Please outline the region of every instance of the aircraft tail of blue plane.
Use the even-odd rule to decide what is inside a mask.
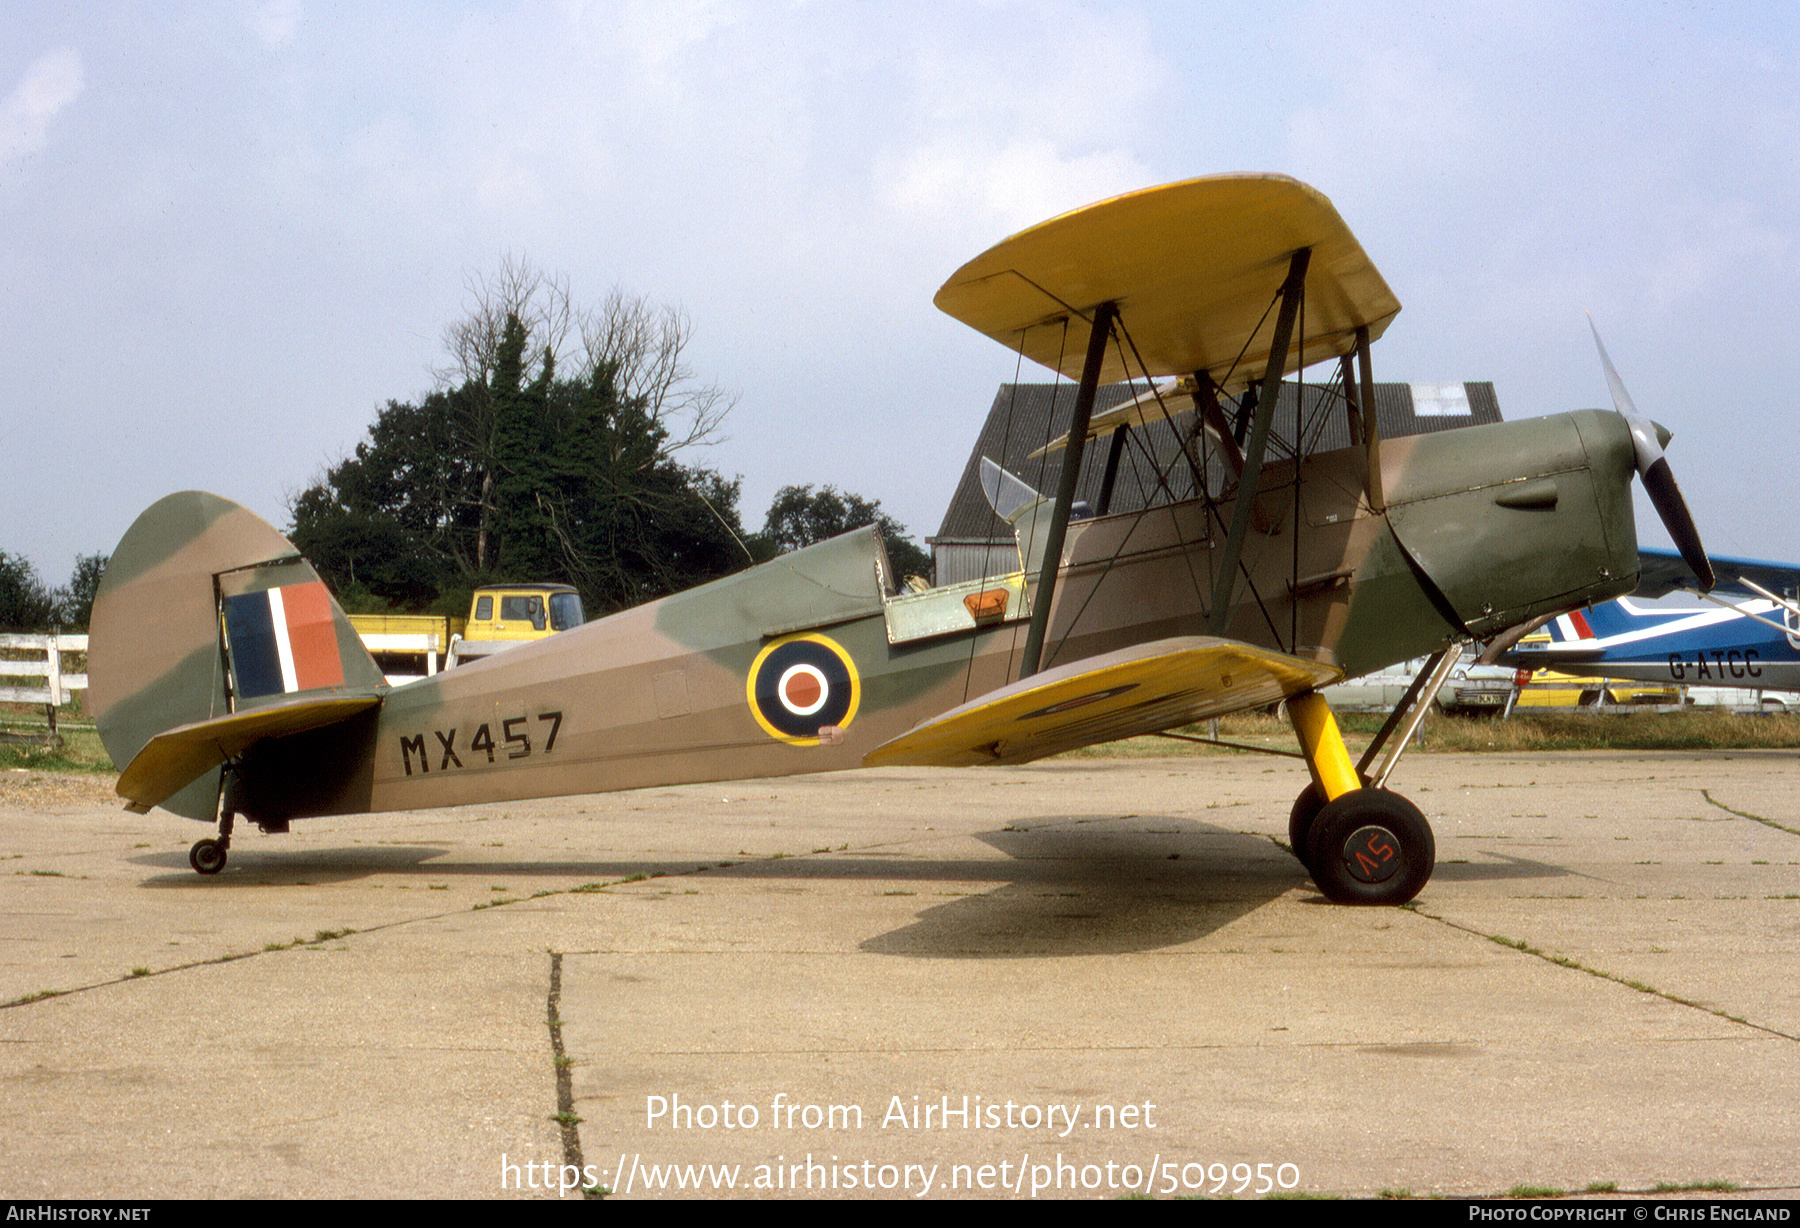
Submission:
[[[1644,592],[1667,593],[1683,586],[1657,571],[1681,566],[1677,558],[1644,551],[1643,574],[1650,578],[1638,594],[1560,615],[1544,625],[1539,636],[1528,637],[1498,659],[1507,665],[1577,674],[1690,685],[1767,690],[1800,690],[1800,609],[1787,605],[1800,569],[1769,563],[1718,558],[1719,585],[1716,591],[1728,596],[1703,605],[1674,605],[1642,599]]]

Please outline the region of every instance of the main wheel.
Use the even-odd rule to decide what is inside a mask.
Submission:
[[[1314,853],[1312,847],[1316,834],[1316,820],[1325,803],[1315,784],[1309,784],[1297,797],[1291,809],[1288,828],[1290,849],[1296,857],[1310,872]],[[1368,776],[1358,773],[1364,787],[1368,786]]]
[[[1308,867],[1323,894],[1335,903],[1397,906],[1414,898],[1430,878],[1435,865],[1435,842],[1429,825],[1419,810],[1404,797],[1381,789],[1365,788],[1348,793],[1322,806],[1313,822]]]
[[[220,841],[209,838],[195,842],[190,851],[190,864],[195,871],[203,875],[211,875],[219,873],[225,867],[227,859],[227,848]]]

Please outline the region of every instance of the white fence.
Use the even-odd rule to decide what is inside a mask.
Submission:
[[[66,635],[3,633],[0,637],[0,649],[34,654],[36,659],[0,660],[0,678],[10,682],[22,679],[43,679],[40,685],[0,685],[0,702],[41,703],[57,708],[67,702],[72,691],[85,691],[88,686],[87,674],[64,672],[62,654],[87,652],[88,642],[87,634]]]
[[[0,659],[0,680],[9,685],[0,685],[0,702],[44,704],[46,727],[42,733],[24,734],[10,732],[0,733],[0,742],[61,747],[62,741],[57,729],[57,709],[70,699],[70,692],[87,690],[88,681],[86,673],[64,672],[63,654],[87,653],[88,635],[64,635],[0,633],[0,648],[8,658],[24,656],[20,659]],[[32,685],[29,680],[42,679],[41,684]]]

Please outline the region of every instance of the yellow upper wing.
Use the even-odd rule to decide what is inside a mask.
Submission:
[[[863,760],[868,766],[899,765],[961,766],[1024,762],[1078,747],[1169,729],[1213,716],[1270,704],[1340,679],[1341,669],[1239,642],[1211,637],[1182,637],[1148,643],[1043,672],[1000,689],[921,724],[871,751]]]
[[[1074,210],[1006,239],[959,269],[936,294],[936,306],[964,323],[1072,379],[1080,376],[1087,331],[1078,325],[1065,337],[1065,323],[1107,301],[1117,302],[1126,331],[1151,376],[1183,375],[1206,369],[1221,386],[1233,390],[1261,377],[1272,341],[1274,315],[1268,309],[1296,249],[1312,248],[1303,315],[1283,373],[1353,350],[1358,326],[1377,339],[1401,306],[1326,196],[1301,182],[1279,175],[1229,175],[1190,180],[1142,190]],[[1128,377],[1117,346],[1110,348],[1101,381]]]

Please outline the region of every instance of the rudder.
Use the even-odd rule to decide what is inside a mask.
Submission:
[[[383,684],[382,676],[316,573],[282,534],[246,508],[210,493],[192,491],[166,496],[138,517],[112,554],[96,595],[90,626],[89,703],[107,751],[122,772],[158,733],[308,693],[366,692]],[[175,813],[209,822],[215,817],[222,768],[215,766],[157,804]]]

